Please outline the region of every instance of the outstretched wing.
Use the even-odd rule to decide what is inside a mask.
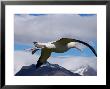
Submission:
[[[50,56],[51,55],[51,51],[45,48],[44,47],[41,51],[41,55],[38,61],[37,62],[36,68],[38,68],[44,63],[45,63]]]
[[[43,48],[41,51],[41,55],[39,59],[39,62],[43,63],[47,61],[47,60],[50,56],[51,55],[51,51],[49,49]]]
[[[62,39],[55,41],[57,42],[53,42],[53,44],[58,44],[65,45],[70,42],[73,42],[73,39],[67,38],[60,38]]]
[[[66,38],[61,38],[61,39],[55,42],[53,42],[53,44],[58,45],[66,45],[67,43],[74,42],[78,42],[83,44],[90,48],[95,55],[96,57],[97,55],[97,54],[94,48],[87,43],[76,39]]]

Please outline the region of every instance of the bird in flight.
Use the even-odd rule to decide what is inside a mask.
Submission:
[[[94,48],[87,43],[83,41],[75,39],[67,38],[62,38],[58,40],[53,42],[43,43],[33,42],[35,47],[30,49],[26,49],[32,52],[33,55],[37,50],[41,49],[41,57],[40,55],[38,62],[37,60],[36,68],[39,68],[42,64],[46,62],[49,57],[50,57],[52,52],[59,53],[63,53],[67,51],[72,48],[75,48],[81,51],[77,46],[78,43],[82,43],[82,44],[87,46],[87,48],[88,46],[97,58],[96,50],[95,52]]]

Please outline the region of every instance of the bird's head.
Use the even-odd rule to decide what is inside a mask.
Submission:
[[[39,42],[33,42],[35,44]]]
[[[42,44],[37,42],[33,42],[35,47],[40,48],[44,48],[46,46]]]

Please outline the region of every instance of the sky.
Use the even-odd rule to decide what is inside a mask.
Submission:
[[[46,42],[55,41],[63,37],[69,38],[73,38],[78,39],[84,41],[88,43],[97,51],[97,15],[95,14],[15,14],[14,17],[14,71],[15,73],[20,70],[21,67],[33,64],[36,64],[38,59],[40,55],[40,51],[37,52],[33,55],[29,52],[24,51],[25,48],[29,48],[33,47],[32,41],[42,42]],[[96,65],[97,67],[97,61],[95,56],[89,48],[81,44],[78,45],[78,47],[83,51],[81,52],[76,49],[71,49],[68,51],[64,53],[52,53],[50,58],[48,60],[49,62],[54,64],[58,64],[70,70],[73,70],[78,67],[82,65],[89,65],[95,69],[96,70],[97,70]]]

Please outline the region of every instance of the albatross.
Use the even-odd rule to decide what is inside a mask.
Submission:
[[[80,40],[68,38],[62,38],[58,40],[57,41],[45,43],[33,42],[34,44],[34,48],[28,49],[29,50],[33,51],[32,52],[33,55],[37,50],[41,49],[41,55],[38,60],[36,66],[36,68],[39,68],[42,64],[46,63],[47,59],[50,57],[52,52],[59,53],[63,53],[67,51],[72,48],[75,48],[81,51],[77,46],[78,43],[82,43],[82,44],[87,46],[88,47],[89,47],[96,57],[97,57],[97,56],[96,52],[92,46],[85,42]]]

